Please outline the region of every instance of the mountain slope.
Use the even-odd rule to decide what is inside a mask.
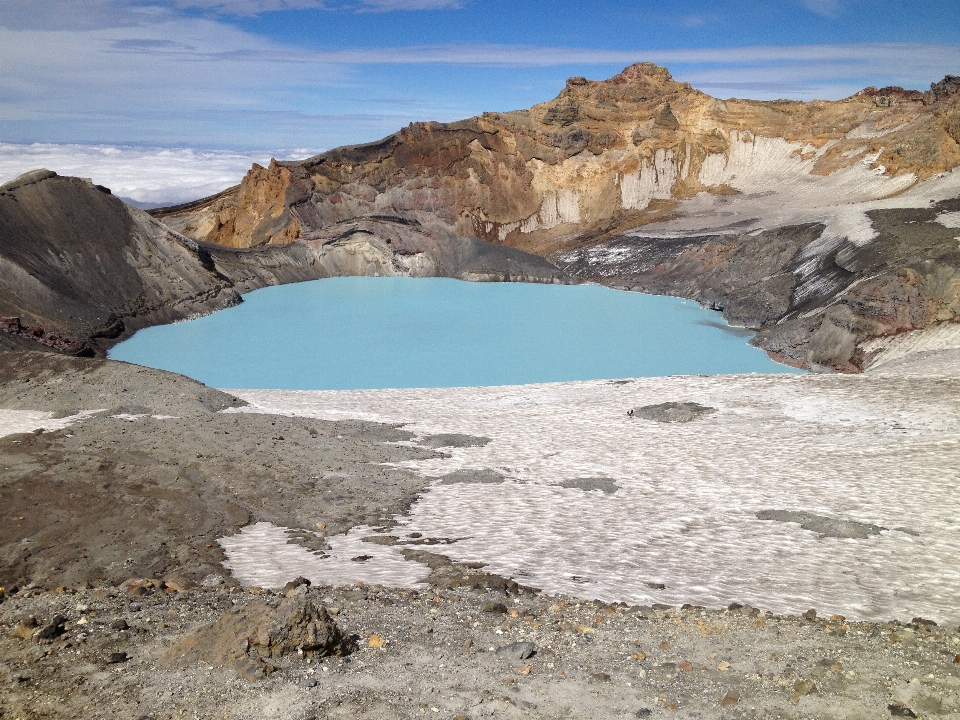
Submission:
[[[241,302],[240,294],[260,287],[340,275],[439,275],[481,280],[567,281],[563,273],[542,258],[474,239],[427,231],[414,222],[388,216],[338,224],[312,241],[257,249],[231,249],[197,242],[170,230],[157,220],[111,195],[109,190],[78,178],[63,177],[38,169],[0,187],[0,350],[40,346],[71,354],[96,355],[140,328],[207,313]]]

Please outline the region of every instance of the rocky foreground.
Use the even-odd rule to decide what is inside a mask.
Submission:
[[[0,438],[0,717],[6,718],[422,718],[618,718],[643,717],[875,719],[885,717],[960,717],[960,629],[923,620],[870,623],[813,613],[786,616],[734,605],[727,609],[611,605],[543,594],[473,565],[459,565],[436,553],[430,538],[408,551],[432,572],[419,590],[363,586],[313,587],[298,579],[279,589],[240,588],[223,568],[219,538],[259,519],[334,535],[363,522],[388,535],[393,516],[404,511],[431,480],[389,463],[439,456],[436,450],[403,442],[411,433],[387,424],[218,412],[243,402],[179,376],[103,360],[10,352],[0,354],[0,407],[75,416],[78,409],[106,408],[61,429]]]
[[[960,717],[960,629],[941,627],[919,618],[909,623],[853,623],[840,616],[778,616],[735,605],[727,609],[625,607],[542,595],[477,571],[440,564],[423,590],[397,590],[363,586],[314,588],[292,582],[280,591],[228,587],[188,589],[175,582],[139,579],[114,585],[20,589],[0,604],[0,675],[3,718],[424,718],[776,718],[861,719]]]

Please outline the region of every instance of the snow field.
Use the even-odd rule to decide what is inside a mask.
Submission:
[[[275,412],[334,420],[348,418],[403,423],[416,434],[462,433],[492,438],[487,446],[444,449],[450,457],[404,463],[413,470],[435,478],[457,470],[493,468],[505,476],[504,484],[433,485],[390,532],[405,541],[413,533],[456,541],[430,548],[458,561],[487,563],[487,569],[554,593],[632,603],[692,603],[715,607],[738,601],[779,612],[798,613],[810,608],[860,619],[928,617],[938,621],[960,622],[960,518],[960,380],[952,377],[750,376],[646,378],[627,382],[598,381],[511,387],[360,391],[231,391],[253,404],[243,411]],[[356,536],[369,530],[355,529],[330,544],[344,543],[338,564],[350,563],[349,573],[303,550],[289,570],[323,583],[347,576],[385,584],[415,584],[423,579],[420,565],[395,563],[400,548],[362,543],[366,563],[345,562]],[[231,567],[246,584],[279,584],[273,548],[289,548],[281,531],[270,537],[244,534],[224,541]],[[865,538],[824,537],[795,523],[757,519],[763,510],[787,510],[883,527]],[[626,417],[628,408],[669,401],[694,401],[719,411],[689,424],[667,424]],[[614,494],[560,486],[562,482],[584,478],[609,478],[619,486]]]

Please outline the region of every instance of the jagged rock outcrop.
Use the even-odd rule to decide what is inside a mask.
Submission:
[[[276,670],[268,660],[295,653],[307,657],[346,656],[351,650],[351,642],[341,631],[322,605],[318,606],[311,599],[295,596],[263,603],[255,603],[227,612],[222,618],[187,637],[163,656],[163,660],[168,663],[186,665],[202,662],[234,667],[242,678],[254,679]]]
[[[723,308],[729,319],[762,331],[755,342],[788,363],[856,370],[866,361],[861,347],[867,339],[958,319],[950,291],[923,294],[939,282],[913,281],[907,270],[925,278],[927,262],[938,279],[956,272],[958,267],[935,228],[936,243],[919,243],[885,226],[893,211],[925,208],[960,197],[960,81],[951,75],[922,92],[895,87],[870,88],[838,102],[718,100],[673,79],[666,69],[642,62],[603,82],[573,77],[556,99],[521,112],[491,113],[455,123],[416,123],[377,143],[336,149],[307,160],[255,166],[237,188],[188,205],[154,211],[154,215],[189,237],[233,247],[275,245],[323,237],[336,224],[385,213],[417,221],[430,231],[477,238],[543,255],[584,278],[645,291],[681,294]],[[842,258],[852,255],[874,258],[853,272]],[[893,279],[880,287],[871,271]],[[909,313],[896,303],[909,297]]]
[[[109,190],[77,178],[62,177],[40,169],[0,187],[0,349],[39,347],[77,355],[98,355],[139,328],[207,313],[241,302],[240,294],[263,286],[343,275],[377,275],[442,276],[491,281],[568,282],[568,278],[547,260],[513,249],[425,228],[416,221],[387,215],[330,225],[307,241],[249,249],[232,249],[198,242],[170,230],[156,219],[112,196]]]

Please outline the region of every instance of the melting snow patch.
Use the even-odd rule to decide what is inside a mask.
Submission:
[[[946,213],[942,213],[937,216],[936,221],[948,228],[960,228],[960,212],[948,212]]]
[[[90,418],[95,413],[100,411],[83,412],[63,418],[53,418],[53,414],[49,412],[0,409],[0,437],[14,434],[27,433],[40,429],[47,431],[62,429],[76,423]]]
[[[276,526],[268,522],[259,522],[244,528],[236,535],[218,540],[226,555],[225,567],[244,585],[271,588],[281,587],[298,576],[307,577],[314,585],[341,585],[362,582],[390,587],[420,587],[431,571],[423,564],[406,560],[395,547],[362,541],[364,538],[377,535],[371,528],[364,526],[353,528],[346,534],[327,538],[328,551],[312,551],[292,541],[291,529]]]

